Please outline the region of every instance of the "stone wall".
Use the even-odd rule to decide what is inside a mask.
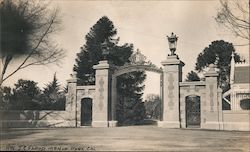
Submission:
[[[23,111],[0,111],[0,127],[3,128],[13,128],[11,127],[18,128],[24,128],[43,127],[71,127],[75,126],[75,121],[70,119],[69,114],[68,112],[64,111],[39,111],[25,110]]]
[[[186,97],[193,95],[200,97],[200,102],[201,110],[200,108],[201,118],[201,128],[203,128],[203,126],[205,123],[205,115],[207,110],[207,106],[208,106],[205,99],[206,92],[205,89],[205,82],[203,81],[198,81],[194,82],[181,82],[180,85],[180,114],[181,128],[186,128]]]
[[[250,131],[250,121],[249,123],[250,117],[250,111],[248,110],[243,111],[243,110],[236,111],[230,110],[225,110],[222,112],[223,128],[221,129],[226,130],[235,130],[246,131]]]
[[[207,92],[205,87],[207,83],[200,81],[197,82],[180,82],[180,116],[181,128],[186,128],[186,117],[185,98],[190,95],[200,96],[201,112],[201,124],[200,128],[205,129],[227,130],[248,131],[250,131],[250,111],[248,110],[226,110],[222,111],[222,99],[220,90],[218,90],[217,103],[216,100],[213,102],[218,104],[217,108],[218,110],[215,109],[211,110],[211,106],[209,103],[210,100],[207,100],[206,96]],[[215,118],[214,115],[218,115]],[[210,122],[206,121],[210,119]]]
[[[95,85],[90,85],[88,86],[76,86],[75,90],[76,89],[77,90],[76,93],[76,101],[71,104],[77,105],[76,106],[76,112],[74,113],[72,118],[76,117],[76,122],[77,120],[76,127],[80,127],[81,125],[81,111],[82,113],[81,109],[82,99],[86,98],[90,98],[92,101],[93,104],[95,101]]]

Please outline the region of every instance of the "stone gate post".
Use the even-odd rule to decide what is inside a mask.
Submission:
[[[163,74],[163,106],[162,121],[159,121],[158,124],[159,127],[174,128],[180,128],[180,113],[179,106],[180,102],[179,93],[179,84],[182,80],[182,68],[185,64],[180,60],[179,59],[177,55],[169,55],[166,60],[162,62],[163,67],[164,65]]]
[[[76,100],[77,88],[76,89],[77,85],[77,81],[76,72],[74,72],[71,76],[71,78],[67,80],[68,87],[68,91],[66,99],[65,108],[66,113],[67,111],[68,118],[70,122],[70,126],[74,126],[77,127],[76,118],[76,102],[77,98]]]
[[[92,67],[96,70],[96,76],[95,74],[96,82],[96,91],[95,95],[96,99],[94,103],[93,104],[93,115],[92,126],[95,127],[109,127],[116,126],[116,121],[112,121],[111,110],[112,110],[111,95],[111,71],[112,67],[109,65],[107,60],[102,60],[104,61],[99,61],[99,64]]]
[[[221,108],[220,104],[222,104],[218,99],[218,87],[217,78],[219,74],[217,73],[215,69],[215,65],[211,64],[210,63],[208,72],[205,73],[206,92],[206,104],[205,111],[206,109],[205,116],[206,120],[204,120],[205,124],[204,125],[205,128],[214,129],[220,129],[220,116]]]

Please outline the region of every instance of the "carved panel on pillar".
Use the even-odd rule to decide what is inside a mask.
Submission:
[[[174,78],[172,73],[169,73],[168,81],[169,85],[168,87],[169,93],[168,94],[169,100],[168,105],[170,110],[173,110],[174,102],[173,100],[174,96],[173,92],[174,86]]]
[[[214,85],[210,84],[212,85],[209,85],[210,97],[210,111],[213,112],[214,112],[214,104],[213,99],[214,101],[214,96],[213,89]]]
[[[78,99],[84,96],[85,94],[86,96],[86,91],[84,90],[78,90],[77,95],[77,97]]]
[[[207,104],[205,97],[206,99],[206,93],[202,93],[202,100],[200,100],[204,102],[203,103],[204,107],[208,106],[207,105]],[[204,108],[205,111],[207,110]],[[204,99],[204,100],[203,100],[203,99]]]
[[[104,89],[103,85],[104,85],[103,77],[102,76],[99,82],[100,87],[99,90],[100,94],[99,99],[99,103],[98,107],[99,105],[99,110],[102,111],[103,109],[103,105],[104,107],[103,102],[104,97],[103,93]]]
[[[94,94],[95,90],[91,89],[89,89],[87,93],[90,95]]]

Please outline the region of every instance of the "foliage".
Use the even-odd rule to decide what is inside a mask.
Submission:
[[[38,88],[37,83],[31,80],[27,80],[19,79],[15,85],[15,88],[11,89],[10,87],[3,87],[3,91],[0,92],[2,97],[0,101],[0,109],[3,110],[65,110],[65,104],[66,100],[65,93],[59,91],[59,85],[57,81],[55,74],[52,82],[48,84],[44,90],[42,91]]]
[[[56,77],[56,73],[55,72],[52,82],[46,85],[46,86],[43,91],[42,98],[43,102],[42,103],[42,109],[45,110],[65,110],[65,106],[66,98],[64,94],[64,93],[59,91],[60,87],[59,89],[60,86]]]
[[[235,0],[231,1],[227,0],[220,0],[221,6],[219,10],[215,19],[220,25],[222,25],[228,29],[237,36],[242,38],[248,41],[248,44],[246,45],[249,45],[249,31],[250,27],[249,16],[249,8],[250,2],[247,0]]]
[[[124,125],[139,124],[144,120],[146,112],[144,105],[142,101],[142,92],[145,86],[141,84],[145,81],[146,76],[144,72],[132,72],[130,73],[124,74],[118,77],[118,82],[120,82],[117,87],[119,95],[117,103],[117,119],[119,123]]]
[[[192,71],[188,73],[187,76],[186,81],[200,81],[200,78],[196,72]]]
[[[92,28],[91,26],[90,32],[86,35],[85,40],[86,38],[86,44],[80,48],[82,50],[77,55],[76,63],[74,66],[73,70],[77,72],[77,76],[80,80],[80,84],[91,85],[95,84],[95,71],[92,67],[97,64],[101,60],[103,59],[102,48],[103,50],[103,44],[106,40],[107,44],[107,50],[109,53],[107,57],[110,63],[119,66],[121,66],[130,61],[128,59],[132,53],[133,49],[133,44],[128,44],[118,45],[119,39],[115,36],[117,35],[117,31],[114,26],[112,22],[106,16],[102,16]],[[118,92],[122,97],[119,104],[126,105],[124,104],[134,105],[133,109],[134,108],[138,108],[139,104],[141,101],[141,94],[137,92],[139,92],[141,88],[139,85],[142,83],[145,78],[145,74],[142,72],[135,72],[123,75],[119,78],[117,82]],[[124,94],[122,94],[126,92],[121,90],[124,89],[132,94],[127,94],[126,100]],[[121,107],[117,108],[124,112],[128,111],[125,109],[120,109]],[[130,106],[123,106],[123,108],[133,108]],[[126,119],[120,119],[121,124]],[[131,110],[136,112],[136,109]],[[132,99],[133,98],[136,100],[132,101]],[[119,87],[124,87],[122,88],[119,89]]]
[[[161,113],[161,100],[159,95],[152,94],[148,94],[144,103],[146,111],[146,114],[147,118],[152,119],[160,119]]]
[[[128,62],[128,59],[132,53],[133,48],[133,44],[125,44],[120,46],[118,45],[119,39],[120,38],[115,38],[117,31],[114,27],[113,23],[105,16],[101,18],[100,18],[97,22],[92,28],[91,26],[90,32],[86,35],[85,40],[86,38],[86,43],[84,46],[79,49],[81,49],[80,53],[77,54],[76,64],[74,66],[73,70],[77,72],[77,76],[83,84],[94,84],[96,80],[92,79],[95,75],[95,71],[92,67],[97,64],[98,64],[99,61],[103,59],[102,50],[102,45],[105,40],[108,40],[108,45],[109,57],[108,55],[109,62],[113,63],[115,65],[122,65],[126,62]]]
[[[12,95],[11,88],[9,87],[3,87],[2,91],[0,91],[0,98],[1,96],[0,101],[0,110],[8,110],[10,108],[10,104]]]
[[[41,1],[29,0],[21,0],[17,1],[11,0],[3,0],[0,5],[1,20],[0,33],[1,41],[0,64],[0,88],[4,81],[13,75],[18,71],[27,67],[35,65],[43,65],[51,63],[55,63],[64,57],[64,51],[58,48],[54,42],[50,38],[52,33],[56,32],[59,24],[58,13],[58,9],[50,10],[48,5]],[[7,72],[9,66],[12,61],[16,61],[15,64],[17,65],[15,70]]]
[[[38,87],[36,82],[29,80],[27,80],[19,79],[17,83],[15,84],[15,88],[13,89],[13,93],[10,104],[12,110],[39,110],[41,106],[40,98],[41,96],[41,91]]]
[[[92,67],[97,64],[102,58],[102,44],[106,39],[110,40],[108,42],[109,48],[113,48],[117,43],[119,39],[110,39],[115,36],[117,32],[113,24],[108,18],[104,16],[100,19],[97,22],[92,28],[91,26],[90,32],[86,35],[85,40],[86,38],[86,43],[83,47],[79,48],[81,49],[80,53],[77,54],[76,64],[74,66],[73,70],[77,72],[77,77],[85,84],[94,84],[94,80],[89,77],[94,77],[95,71]]]
[[[230,65],[231,60],[231,56],[232,52],[235,54],[234,58],[236,62],[240,62],[240,56],[236,53],[232,43],[226,42],[222,40],[216,40],[218,41],[214,41],[207,47],[198,55],[195,69],[199,71],[200,72],[205,70],[209,65],[214,63],[217,62],[217,67],[219,70],[219,84],[223,91],[224,92],[228,90],[229,88]]]

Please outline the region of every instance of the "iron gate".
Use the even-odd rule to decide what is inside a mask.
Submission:
[[[88,98],[84,98],[83,100],[82,98],[81,105],[81,126],[91,126],[92,120],[92,99]]]
[[[186,127],[190,128],[191,127],[200,127],[200,121],[201,123],[200,114],[200,97],[198,96],[189,96],[187,97],[186,98]]]

